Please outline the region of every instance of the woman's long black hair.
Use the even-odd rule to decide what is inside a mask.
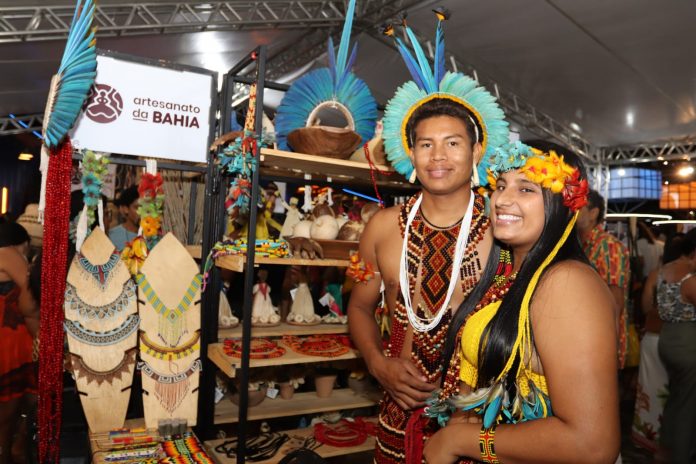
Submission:
[[[518,332],[519,313],[525,293],[534,273],[551,253],[562,236],[573,213],[563,203],[562,195],[553,193],[548,189],[542,188],[545,216],[544,227],[539,238],[526,257],[515,279],[496,314],[483,332],[481,340],[488,340],[479,347],[478,388],[487,386],[501,373],[511,354]],[[455,313],[449,328],[444,353],[446,365],[450,363],[455,349],[459,349],[456,345],[457,336],[466,319],[467,315],[471,313],[492,284],[499,262],[501,244],[496,241],[479,282]],[[574,227],[566,241],[545,271],[557,262],[570,259],[588,263]],[[587,179],[583,163],[576,154],[563,152],[566,163],[581,170],[581,178]],[[514,375],[517,369],[513,368],[510,372]],[[520,363],[518,358],[514,365]]]

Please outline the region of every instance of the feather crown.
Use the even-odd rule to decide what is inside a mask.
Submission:
[[[311,114],[321,103],[334,102],[337,106],[341,106],[351,115],[353,130],[361,136],[362,143],[366,143],[373,137],[378,116],[377,104],[365,82],[352,73],[357,54],[357,45],[354,45],[349,55],[351,31],[355,12],[356,0],[349,0],[345,20],[337,54],[332,40],[329,36],[328,45],[328,68],[322,68],[311,71],[293,83],[281,102],[276,116],[275,125],[278,147],[283,150],[290,149],[287,139],[290,132],[307,126]]]
[[[465,107],[471,115],[484,151],[484,158],[488,158],[495,149],[508,141],[508,125],[503,112],[492,95],[475,80],[461,73],[447,72],[445,64],[445,48],[443,22],[451,16],[446,9],[439,7],[434,10],[437,20],[434,62],[432,67],[416,35],[406,23],[406,15],[402,14],[400,19],[411,48],[400,37],[396,37],[393,25],[388,24],[381,27],[383,34],[394,38],[397,48],[413,80],[402,85],[388,103],[385,112],[383,137],[388,159],[396,170],[410,180],[415,180],[415,172],[409,156],[407,125],[410,118],[419,107],[431,100],[440,98],[451,100]],[[478,170],[480,178],[485,178],[486,166],[479,166]]]

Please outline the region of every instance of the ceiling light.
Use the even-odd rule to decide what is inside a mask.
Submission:
[[[617,174],[620,176],[625,176],[626,174],[626,173],[625,169],[621,168],[619,170],[618,168]]]
[[[24,152],[19,154],[18,159],[24,161],[30,161],[32,158],[33,160],[33,154]]]
[[[577,132],[581,133],[582,132],[582,128],[575,122],[571,122],[569,125],[571,129],[572,129]]]
[[[661,155],[657,157],[657,160],[661,161],[664,160],[664,156]]]
[[[664,221],[656,221],[652,223],[655,225],[678,224],[696,224],[696,220],[666,220]]]
[[[664,185],[669,185],[669,181],[665,180],[667,181],[664,181]]]
[[[605,215],[607,219],[615,219],[634,218],[651,219],[657,219],[668,220],[673,219],[671,215],[656,214],[638,213],[610,213]]]
[[[689,176],[694,173],[694,167],[692,166],[684,166],[677,171],[678,175],[682,177],[686,177]]]
[[[663,165],[667,166],[669,163],[669,162],[665,160],[663,163]]]
[[[635,115],[634,115],[633,111],[628,111],[626,114],[626,125],[630,127],[633,127],[635,119]]]

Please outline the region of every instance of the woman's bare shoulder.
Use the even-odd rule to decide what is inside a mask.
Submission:
[[[608,311],[613,308],[614,300],[607,285],[590,265],[576,260],[565,260],[553,265],[543,276],[534,295],[534,300],[541,313],[545,312],[544,308],[552,308],[555,315],[560,315],[565,312],[576,313],[580,308],[582,311],[599,309]]]

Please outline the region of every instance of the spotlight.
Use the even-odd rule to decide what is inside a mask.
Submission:
[[[30,161],[32,158],[33,160],[33,154],[25,152],[19,154],[18,159],[24,161]]]
[[[677,171],[678,175],[682,177],[686,177],[689,176],[694,173],[694,167],[692,166],[684,166]]]

